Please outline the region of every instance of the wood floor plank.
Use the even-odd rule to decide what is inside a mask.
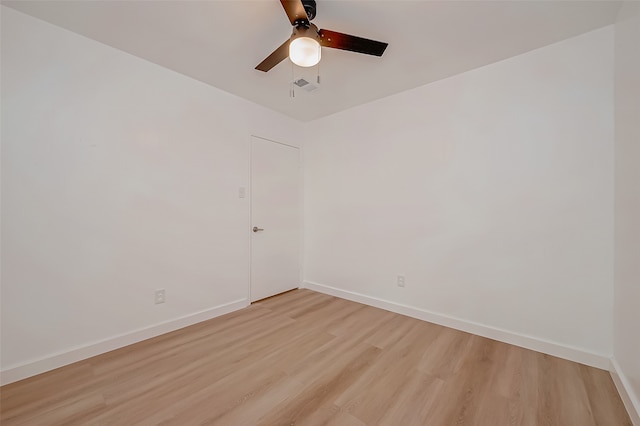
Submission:
[[[444,381],[434,376],[427,375],[416,370],[407,379],[406,384],[397,395],[396,401],[385,411],[379,422],[380,425],[387,425],[391,426],[396,425],[413,425],[418,426],[424,424],[425,419],[429,419],[434,405],[439,399],[438,395],[440,395]]]
[[[0,388],[0,422],[3,426],[20,425],[294,425],[488,425],[538,426],[543,425],[632,425],[608,372],[308,290],[296,290],[254,303],[250,307]]]
[[[438,334],[431,350],[425,352],[418,366],[418,369],[428,374],[432,374],[445,380],[458,372],[468,352],[471,335],[460,331],[442,327]]]
[[[326,367],[322,373],[313,381],[306,386],[301,393],[285,403],[275,407],[265,416],[261,419],[260,423],[265,425],[294,424],[299,420],[304,420],[312,416],[318,407],[330,403],[342,392],[347,388],[366,370],[368,366],[380,353],[380,349],[364,344],[360,344],[349,351],[346,356],[342,356],[333,362],[325,362]]]
[[[589,406],[592,411],[594,422],[599,425],[608,422],[615,424],[624,424],[626,419],[624,405],[619,397],[613,381],[610,374],[603,370],[596,369],[583,365],[578,365],[586,389],[586,393],[589,400]]]
[[[401,335],[396,344],[385,351],[381,351],[380,355],[371,366],[371,371],[376,374],[364,374],[348,389],[337,398],[335,403],[365,422],[371,424],[377,424],[388,409],[392,406],[407,387],[407,382],[418,373],[416,365],[427,348],[433,341],[429,334],[424,333],[428,328],[419,322],[414,322],[410,328],[401,330]]]

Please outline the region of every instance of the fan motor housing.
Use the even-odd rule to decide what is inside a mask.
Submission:
[[[317,9],[315,0],[302,0],[303,5],[309,21],[313,20],[315,18]]]
[[[312,38],[320,42],[320,38],[317,26],[313,24],[309,24],[309,26],[298,26],[294,27],[292,33],[291,40],[301,37],[305,37]]]

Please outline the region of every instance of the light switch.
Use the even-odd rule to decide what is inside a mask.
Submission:
[[[239,199],[240,198],[245,198],[246,196],[246,188],[244,187],[239,187],[238,192]]]

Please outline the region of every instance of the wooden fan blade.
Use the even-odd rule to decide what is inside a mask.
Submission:
[[[290,40],[287,40],[258,65],[254,69],[266,72],[271,69],[289,56],[289,48]]]
[[[388,43],[381,42],[346,34],[329,30],[321,29],[319,32],[321,45],[325,47],[333,48],[361,53],[370,55],[381,56],[384,52],[388,45]]]
[[[303,23],[308,26],[309,22],[308,19],[307,14],[301,0],[280,0],[281,3],[292,25],[297,25]]]

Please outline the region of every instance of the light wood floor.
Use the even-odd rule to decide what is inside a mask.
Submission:
[[[307,290],[298,290],[256,303],[243,310],[0,388],[1,425],[190,425],[194,424],[219,425],[452,425],[599,425],[614,426],[631,424],[608,372]]]

